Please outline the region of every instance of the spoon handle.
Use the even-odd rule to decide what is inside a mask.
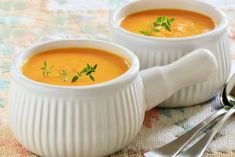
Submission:
[[[225,106],[225,108],[223,108],[213,114],[189,131],[175,140],[161,147],[151,151],[144,154],[145,157],[169,157],[169,156],[173,157],[177,155],[193,138],[203,129],[210,123],[220,116],[227,112],[228,111]]]
[[[209,144],[215,136],[217,133],[222,127],[230,117],[231,115],[235,113],[235,107],[233,107],[225,114],[223,118],[220,119],[218,123],[214,126],[213,127],[209,132],[204,136],[195,144],[190,148],[184,152],[180,153],[179,156],[182,157],[201,157]]]

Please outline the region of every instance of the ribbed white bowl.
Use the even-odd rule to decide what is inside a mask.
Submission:
[[[145,69],[157,65],[159,66],[168,64],[173,62],[195,49],[202,48],[209,49],[215,56],[219,66],[217,72],[216,77],[205,82],[185,88],[179,91],[159,106],[166,107],[171,107],[186,106],[200,103],[208,100],[214,97],[220,90],[227,80],[230,72],[231,64],[231,58],[228,44],[227,29],[227,25],[228,23],[226,18],[222,11],[208,4],[195,0],[181,0],[180,2],[177,0],[146,0],[144,1],[139,1],[131,3],[117,10],[111,19],[112,33],[112,37],[115,42],[128,48],[137,55],[140,60],[140,65],[141,69]],[[135,34],[125,30],[119,26],[120,20],[129,14],[143,10],[157,9],[158,8],[171,8],[188,10],[198,12],[209,16],[215,20],[218,25],[215,29],[207,33],[195,36],[183,38],[165,38],[149,37]]]
[[[156,67],[144,70],[139,73],[139,62],[137,57],[129,50],[113,43],[97,40],[85,40],[67,39],[47,42],[33,47],[20,54],[14,62],[11,71],[12,77],[9,94],[9,123],[12,131],[18,140],[22,144],[29,150],[37,154],[50,157],[83,157],[104,156],[112,153],[120,149],[126,145],[136,136],[142,125],[145,111],[151,109],[171,96],[176,91],[191,84],[195,84],[199,80],[204,80],[214,76],[217,65],[215,57],[207,50],[203,49],[193,52],[170,65],[163,67]],[[126,58],[130,63],[129,69],[122,75],[110,81],[88,86],[60,86],[45,84],[31,80],[22,74],[21,67],[27,58],[39,52],[62,47],[85,47],[102,49]],[[191,69],[188,68],[189,63],[194,67],[198,67],[199,70],[190,73]],[[178,74],[185,75],[184,77],[178,77]],[[203,61],[199,65],[198,61]],[[155,78],[158,81],[154,82]]]
[[[144,114],[146,108],[144,95],[143,84],[139,72],[139,63],[136,57],[132,54],[128,57],[128,53],[123,50],[105,42],[91,41],[86,40],[84,41],[69,40],[65,41],[56,41],[39,46],[18,58],[18,61],[15,62],[12,69],[12,77],[9,94],[9,122],[11,129],[17,138],[26,148],[35,153],[43,156],[56,157],[73,157],[77,156],[81,157],[104,156],[112,153],[120,149],[130,142],[137,134],[142,125]],[[68,87],[43,84],[30,80],[22,75],[19,71],[20,66],[24,59],[32,55],[32,51],[36,53],[43,49],[52,49],[54,45],[66,47],[85,46],[100,48],[105,47],[110,50],[115,48],[117,53],[125,55],[131,61],[132,65],[128,72],[113,81],[86,87]],[[117,52],[122,50],[124,52]]]
[[[53,96],[50,91],[45,91],[41,90],[41,94],[35,94],[36,89],[22,85],[16,80],[12,81],[10,94],[10,98],[15,98],[10,100],[9,114],[11,115],[9,119],[12,130],[19,141],[28,149],[39,155],[52,157],[97,156],[102,156],[110,154],[120,149],[128,143],[135,137],[142,125],[145,110],[143,104],[143,93],[140,93],[142,87],[139,81],[140,77],[133,82],[129,84],[125,88],[120,91],[118,89],[114,91],[109,90],[110,97],[101,93],[104,91],[97,91],[96,96],[91,99],[89,97],[81,95],[75,91],[73,93],[66,95],[59,92],[53,92]],[[71,95],[77,95],[75,97]]]

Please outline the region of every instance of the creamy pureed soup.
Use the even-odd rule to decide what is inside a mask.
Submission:
[[[139,12],[129,15],[120,21],[120,26],[127,30],[131,32],[148,36],[163,37],[169,37],[167,38],[176,37],[186,37],[200,34],[205,33],[214,29],[216,25],[214,21],[210,17],[197,13],[184,10],[168,9],[159,9],[157,10],[150,10]]]
[[[87,48],[65,48],[61,49],[55,49],[39,53],[31,57],[27,60],[23,64],[21,69],[23,74],[29,78],[36,81],[44,83],[56,85],[71,86],[91,85],[94,84],[108,81],[113,79],[121,75],[127,71],[129,67],[129,62],[125,59],[121,57],[106,51],[97,49]]]

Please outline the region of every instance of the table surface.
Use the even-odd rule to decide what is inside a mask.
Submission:
[[[17,156],[30,157],[35,155],[28,151],[20,144],[17,141],[7,125],[7,95],[10,77],[10,66],[14,57],[32,44],[50,39],[51,37],[62,38],[72,37],[97,38],[106,40],[110,40],[109,36],[110,32],[109,27],[109,16],[115,8],[132,0],[53,0],[1,0],[0,5],[0,156],[9,157]],[[216,110],[219,103],[218,96],[211,101],[198,105],[186,108],[167,109],[159,108],[155,108],[148,112],[146,112],[144,124],[136,139],[122,150],[110,156],[142,156],[143,152],[148,150],[165,144],[181,135],[190,129]],[[235,126],[235,116],[227,124],[210,145],[204,156],[235,156],[235,134],[234,130]],[[204,0],[223,9],[228,16],[230,23],[229,35],[232,55],[235,60],[235,0]]]

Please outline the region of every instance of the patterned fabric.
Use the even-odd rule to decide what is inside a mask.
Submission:
[[[109,16],[113,9],[122,4],[126,3],[131,0],[80,0],[5,0],[1,0],[0,5],[0,156],[9,157],[16,157],[21,156],[26,157],[31,157],[36,156],[24,148],[19,144],[10,130],[7,123],[7,95],[10,78],[10,66],[13,59],[17,54],[22,52],[26,48],[30,47],[32,44],[55,37],[64,38],[68,37],[91,38],[96,38],[110,40],[109,35]],[[143,152],[148,150],[165,144],[181,135],[206,118],[218,108],[219,101],[218,96],[211,101],[192,107],[171,109],[155,108],[146,113],[145,120],[142,128],[136,139],[122,150],[110,156],[130,156],[134,157],[142,156]],[[210,145],[205,155],[209,157],[220,156],[235,156],[235,115],[233,117]],[[233,58],[235,59],[235,0],[208,0],[209,3],[220,5],[230,19],[230,35],[231,49],[233,53]]]

